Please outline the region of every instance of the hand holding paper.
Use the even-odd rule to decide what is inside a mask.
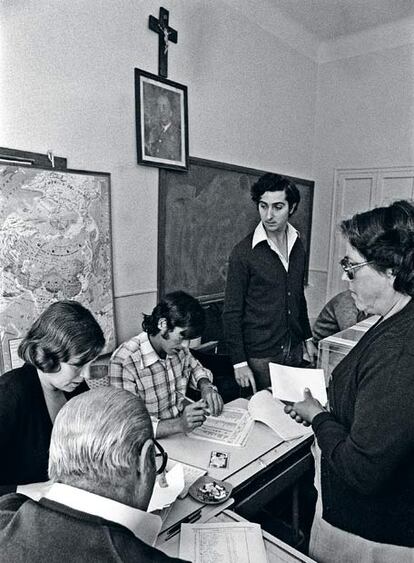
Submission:
[[[283,401],[296,402],[303,401],[305,388],[309,389],[314,397],[324,406],[327,402],[324,373],[322,369],[299,368],[286,366],[273,363],[269,363],[273,397],[277,398]]]
[[[304,401],[296,402],[292,405],[286,405],[284,409],[286,413],[290,415],[292,419],[299,423],[303,423],[305,426],[309,426],[312,422],[314,417],[321,412],[325,410],[317,399],[315,399],[309,389],[305,388],[304,393]]]
[[[312,430],[298,424],[288,416],[284,410],[284,405],[279,400],[272,397],[271,393],[267,390],[263,390],[258,392],[250,399],[248,407],[249,412],[252,418],[265,424],[271,428],[275,432],[284,440],[290,440],[305,435],[312,435]]]

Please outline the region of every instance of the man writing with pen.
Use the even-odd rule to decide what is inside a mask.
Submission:
[[[214,384],[212,373],[201,365],[192,355],[188,348],[189,339],[199,337],[204,328],[205,321],[203,309],[196,299],[181,290],[166,295],[156,306],[150,315],[144,315],[142,326],[144,332],[123,343],[112,355],[109,368],[110,384],[138,395],[143,399],[153,422],[155,436],[160,438],[180,432],[187,433],[202,425],[208,413],[216,417],[223,410],[223,401]],[[201,400],[186,405],[185,396],[188,384],[201,392]]]

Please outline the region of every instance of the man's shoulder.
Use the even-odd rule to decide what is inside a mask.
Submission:
[[[349,289],[347,289],[335,295],[328,301],[327,305],[330,305],[335,308],[347,308],[350,306],[354,306],[354,301],[351,293]]]
[[[122,343],[113,353],[111,357],[111,362],[115,361],[120,362],[127,360],[130,356],[135,355],[141,355],[141,348],[147,337],[146,333],[143,332],[139,334]]]
[[[11,493],[0,497],[0,532],[6,528],[10,523],[16,515],[21,508],[27,503],[35,502],[23,495],[18,493]]]
[[[120,561],[133,561],[148,562],[172,563],[182,561],[181,559],[173,558],[170,557],[161,551],[145,543],[139,539],[119,528],[111,527],[110,532],[112,542],[116,551],[120,558]]]
[[[0,514],[4,514],[5,512],[12,513],[17,512],[22,505],[30,499],[22,494],[16,493],[12,493],[0,497]]]
[[[22,538],[26,538],[25,543],[39,546],[39,550],[32,553],[33,558],[48,555],[49,559],[55,561],[57,552],[62,550],[66,553],[72,550],[73,558],[80,561],[88,561],[91,554],[88,549],[94,552],[101,561],[111,561],[172,562],[177,560],[170,558],[137,538],[126,528],[120,525],[89,514],[83,513],[44,499],[39,504],[20,494],[10,494],[0,499],[0,549],[3,540],[8,543],[3,546],[5,551],[14,558],[7,560],[26,561],[24,554],[20,547]],[[50,532],[50,538],[39,538],[40,530],[47,528]],[[2,536],[2,531],[10,528],[10,532]],[[17,524],[10,524],[14,518]],[[74,547],[75,537],[79,538]],[[0,556],[0,561],[6,560]],[[40,539],[45,540],[41,545]]]
[[[236,255],[245,255],[247,251],[251,251],[252,249],[252,241],[254,233],[255,232],[251,232],[241,240],[234,246],[232,250],[231,255],[235,256]]]

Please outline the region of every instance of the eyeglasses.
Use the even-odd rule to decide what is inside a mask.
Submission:
[[[153,439],[154,446],[156,451],[155,454],[156,470],[156,474],[158,475],[163,473],[166,467],[168,460],[168,455],[167,453],[157,440]]]
[[[340,260],[340,265],[350,281],[354,280],[355,274],[355,270],[356,270],[366,265],[368,265],[372,263],[372,261],[366,261],[358,263],[352,263],[347,256]]]

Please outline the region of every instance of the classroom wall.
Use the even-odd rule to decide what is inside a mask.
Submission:
[[[414,109],[414,28],[412,22],[407,21],[343,39],[321,46],[318,79],[315,135],[314,172],[316,184],[321,195],[319,208],[315,210],[315,223],[317,227],[313,232],[313,243],[319,252],[313,253],[313,267],[321,271],[326,270],[328,266],[330,235],[330,221],[321,221],[322,217],[330,218],[331,212],[335,168],[362,168],[413,165],[414,159],[413,113]]]
[[[148,14],[158,15],[160,2],[148,0],[124,0],[120,2],[105,0],[6,0],[0,7],[1,25],[0,146],[43,153],[51,149],[56,155],[66,157],[70,168],[111,172],[112,225],[115,303],[118,341],[124,340],[139,331],[142,311],[149,312],[155,304],[157,283],[157,224],[158,170],[136,164],[134,85],[134,66],[157,74],[158,38],[148,27]],[[170,25],[178,30],[178,45],[171,45],[169,51],[169,78],[188,86],[189,104],[189,137],[190,155],[311,178],[312,168],[317,72],[312,39],[274,12],[271,1],[266,1],[256,12],[247,0],[169,0],[161,4],[170,11]],[[317,278],[318,272],[310,272],[309,304],[312,317],[324,299],[324,289]],[[320,225],[314,222],[311,263],[318,262],[315,243]],[[322,205],[321,192],[316,187],[315,207]]]

